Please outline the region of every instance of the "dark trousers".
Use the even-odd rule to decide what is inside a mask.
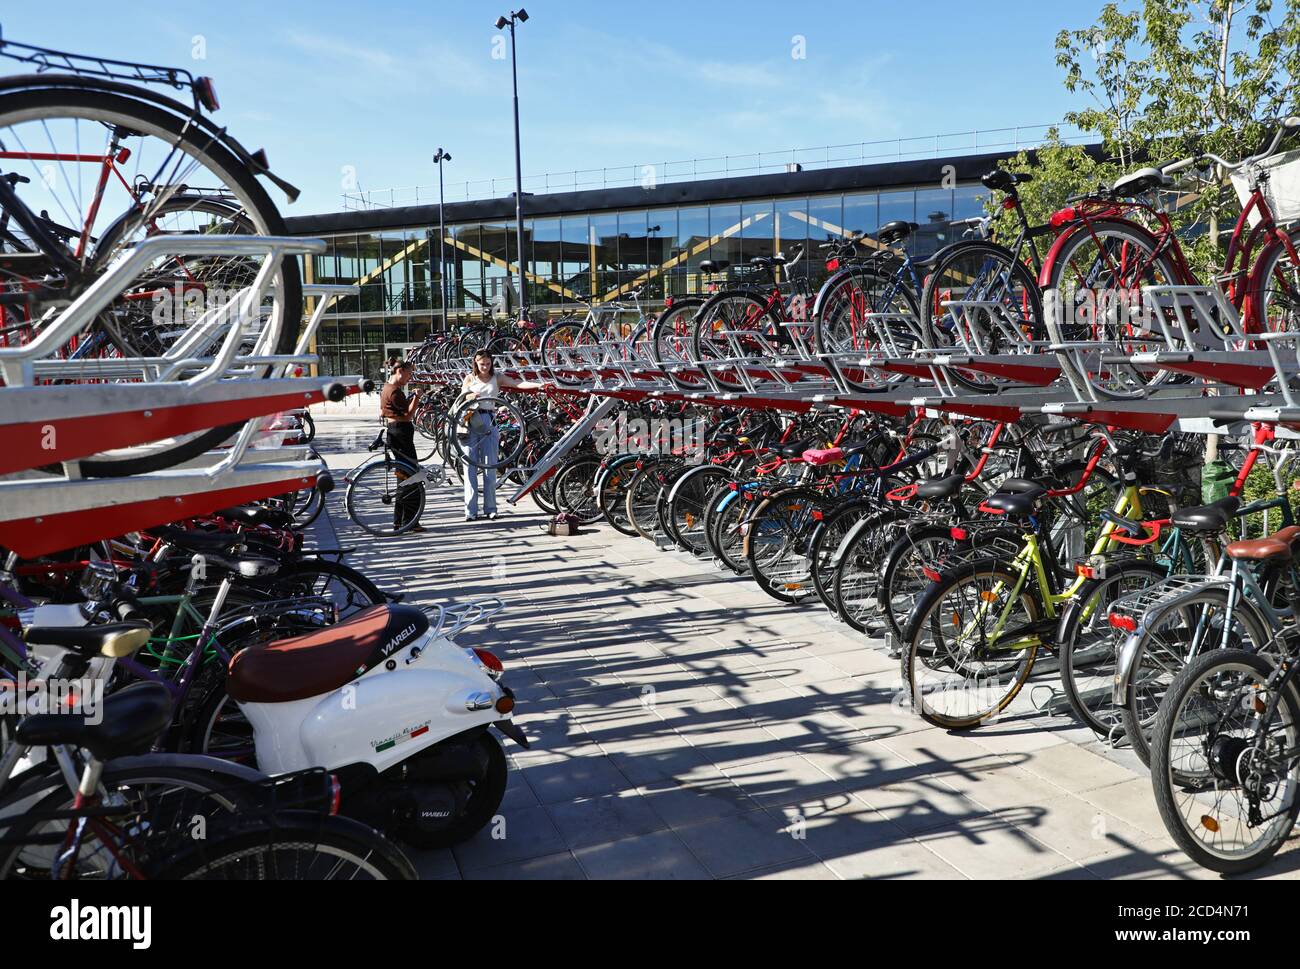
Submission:
[[[390,422],[387,426],[386,434],[388,446],[395,456],[408,463],[413,468],[418,467],[418,458],[414,444],[414,425],[410,422]],[[418,515],[419,501],[418,486],[414,486],[401,493],[394,505],[394,526],[399,529],[403,527]],[[396,475],[400,483],[410,475],[399,471]]]

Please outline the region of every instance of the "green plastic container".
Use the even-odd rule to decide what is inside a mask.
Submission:
[[[1202,502],[1208,504],[1228,496],[1230,490],[1237,477],[1237,471],[1227,461],[1217,460],[1204,464],[1202,475]]]

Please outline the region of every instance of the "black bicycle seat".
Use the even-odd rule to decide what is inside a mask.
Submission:
[[[916,490],[916,497],[923,500],[938,500],[952,497],[959,493],[965,481],[965,476],[961,473],[955,473],[950,475],[930,478],[919,483]]]
[[[1212,533],[1221,531],[1225,528],[1230,517],[1237,511],[1241,504],[1240,499],[1232,495],[1209,504],[1181,509],[1171,516],[1171,524],[1175,526],[1194,533]]]
[[[21,744],[35,746],[69,745],[83,748],[102,761],[144,752],[171,722],[172,701],[168,688],[159,683],[141,683],[128,686],[104,699],[96,722],[66,713],[29,715],[20,722],[15,731],[15,740]]]

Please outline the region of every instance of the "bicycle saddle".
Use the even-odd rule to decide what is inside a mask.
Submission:
[[[216,516],[247,525],[264,525],[276,528],[286,528],[293,524],[293,517],[286,512],[255,505],[245,505],[225,509],[215,512]]]
[[[881,244],[889,245],[905,239],[920,228],[917,223],[901,220],[896,220],[887,223],[879,228],[876,234],[877,239]]]
[[[1013,492],[1001,491],[986,499],[980,506],[981,510],[1002,514],[1010,518],[1022,518],[1032,516],[1038,503],[1049,491],[1039,484],[1030,490]]]
[[[784,458],[791,459],[797,459],[802,457],[805,451],[810,450],[814,442],[808,439],[804,439],[787,444],[780,444],[775,446],[773,450],[776,454]]]
[[[204,553],[229,551],[241,544],[244,536],[231,532],[212,532],[192,530],[174,526],[164,526],[150,530],[151,534],[171,545],[190,551]]]
[[[1144,168],[1120,177],[1112,186],[1111,191],[1116,195],[1127,197],[1138,196],[1158,187],[1168,187],[1173,184],[1173,180],[1158,169],[1152,168]]]
[[[69,745],[83,748],[102,761],[144,752],[170,723],[172,704],[169,690],[160,683],[138,683],[126,687],[106,697],[95,713],[100,714],[99,722],[91,723],[86,719],[65,713],[29,715],[20,721],[15,731],[15,740],[21,744],[36,746]]]
[[[1294,555],[1294,547],[1300,540],[1300,526],[1290,526],[1263,538],[1233,542],[1226,547],[1225,554],[1235,560],[1249,560],[1258,561],[1270,559],[1290,560]]]
[[[379,605],[362,610],[343,622],[306,634],[244,649],[233,658],[227,683],[227,693],[236,701],[264,703],[288,702],[328,693],[348,683],[359,674],[395,655],[399,647],[414,645],[429,628],[428,617],[417,607],[399,605]]]
[[[821,466],[842,460],[845,456],[844,449],[837,447],[826,449],[811,449],[803,451],[802,458],[806,463],[815,466]]]
[[[945,476],[929,478],[919,483],[916,489],[915,497],[925,500],[934,500],[950,498],[959,493],[965,481],[965,475],[959,472]]]
[[[1229,519],[1241,505],[1240,498],[1229,496],[1210,504],[1185,508],[1179,510],[1171,516],[1171,524],[1175,526],[1194,533],[1211,533],[1223,530],[1226,526]]]
[[[145,645],[150,637],[151,628],[147,623],[124,622],[111,624],[77,627],[52,627],[32,626],[25,631],[24,638],[29,645],[50,646],[66,649],[85,658],[100,656],[119,658],[129,656]]]
[[[981,182],[987,187],[993,190],[1004,191],[1011,189],[1014,185],[1027,183],[1033,181],[1032,175],[1028,173],[1012,173],[997,169],[981,177]]]
[[[699,272],[707,274],[722,272],[731,265],[730,261],[724,260],[706,260],[699,263],[698,268]]]

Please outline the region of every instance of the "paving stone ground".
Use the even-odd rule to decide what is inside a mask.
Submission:
[[[598,525],[566,539],[543,535],[544,516],[528,498],[513,510],[502,499],[500,519],[467,524],[455,486],[430,494],[420,535],[374,540],[347,520],[340,489],[329,499],[330,522],[341,544],[358,548],[349,561],[385,588],[404,589],[412,602],[437,604],[498,595],[508,606],[497,618],[458,637],[460,644],[490,647],[502,659],[519,702],[515,718],[531,739],[530,751],[508,743],[510,782],[503,806],[504,838],[487,831],[450,851],[411,853],[424,878],[535,879],[884,878],[1185,879],[1219,877],[1193,866],[1168,838],[1156,811],[1147,774],[1131,753],[1108,749],[1066,717],[1050,717],[1032,706],[1050,691],[1026,688],[1021,706],[995,725],[962,734],[935,729],[895,705],[902,681],[882,642],[864,638],[832,620],[820,606],[788,607],[706,563]],[[378,424],[372,402],[318,415],[318,446],[336,471],[359,464]],[[1300,853],[1291,844],[1258,877],[1300,876]]]

